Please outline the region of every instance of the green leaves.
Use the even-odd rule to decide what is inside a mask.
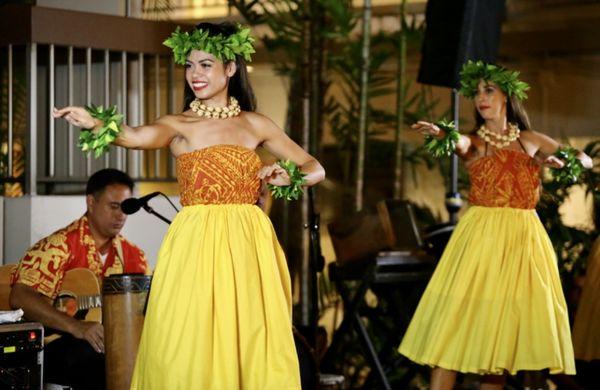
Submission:
[[[518,79],[519,71],[510,71],[502,67],[496,65],[485,63],[482,61],[473,61],[469,60],[464,64],[460,73],[461,81],[461,87],[459,91],[462,95],[468,98],[473,98],[477,92],[479,83],[481,80],[493,82],[501,88],[509,97],[514,95],[517,99],[522,100],[527,98],[525,91],[529,90],[529,85]]]
[[[447,157],[451,156],[455,149],[456,145],[460,138],[460,134],[456,129],[454,123],[441,120],[435,124],[445,132],[445,136],[439,139],[429,135],[425,136],[425,141],[424,148],[436,158]]]
[[[98,132],[94,133],[91,129],[83,129],[80,133],[78,141],[78,145],[83,152],[87,152],[94,151],[95,158],[99,157],[108,150],[121,131],[120,127],[123,121],[123,115],[117,113],[116,106],[112,106],[105,109],[101,106],[96,106],[92,104],[85,107],[91,116],[103,122],[103,125]]]
[[[566,147],[562,148],[559,148],[554,155],[564,162],[564,166],[561,168],[552,168],[550,169],[555,181],[562,185],[568,186],[576,183],[583,172],[584,168],[580,160],[576,158],[577,150],[571,147]]]
[[[294,162],[289,160],[277,162],[282,168],[286,170],[290,178],[290,185],[284,186],[278,186],[270,184],[267,185],[273,197],[278,198],[282,198],[288,201],[297,200],[303,193],[302,186],[307,182],[304,178],[306,174],[302,172]]]
[[[181,32],[180,27],[177,27],[170,37],[163,42],[164,45],[172,49],[176,64],[184,65],[188,55],[192,50],[201,50],[209,53],[213,55],[223,62],[230,61],[235,61],[236,55],[243,57],[246,61],[251,62],[251,54],[256,53],[253,46],[254,38],[250,35],[251,29],[238,24],[238,30],[235,34],[225,37],[221,34],[214,36],[210,36],[208,31],[197,29],[192,32]]]

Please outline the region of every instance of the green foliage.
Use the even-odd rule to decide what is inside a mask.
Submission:
[[[358,136],[361,56],[362,42],[357,30],[359,15],[350,0],[313,0],[311,9],[306,9],[306,2],[299,0],[231,0],[229,4],[236,8],[249,24],[267,26],[271,32],[260,37],[268,52],[273,56],[277,71],[280,75],[289,77],[291,86],[289,100],[290,110],[298,110],[299,100],[295,86],[300,85],[300,76],[304,67],[313,65],[303,62],[303,50],[306,46],[303,40],[303,29],[309,17],[319,27],[315,29],[316,39],[322,40],[323,54],[322,76],[324,81],[321,90],[323,104],[321,108],[324,121],[318,128],[329,127],[336,140],[337,150],[342,166],[342,182],[349,188],[352,181],[357,152]],[[367,136],[368,142],[393,130],[396,122],[395,105],[390,105],[384,109],[374,108],[374,99],[395,98],[396,71],[385,67],[387,61],[395,57],[402,34],[398,32],[379,33],[372,37],[369,85],[368,132]],[[409,124],[421,119],[431,117],[433,108],[439,103],[428,96],[429,87],[423,86],[411,95],[407,93],[411,86],[411,81],[404,84],[405,108],[404,124]],[[425,25],[416,19],[403,16],[401,21],[408,48],[416,50],[421,44]],[[414,164],[421,163],[429,157],[420,150],[403,155],[404,161],[416,171]],[[372,169],[373,159],[381,151],[367,152],[367,169]],[[292,112],[288,117],[293,120],[299,118]]]
[[[284,161],[278,161],[278,163],[282,168],[286,170],[290,178],[290,184],[286,186],[278,186],[270,184],[267,185],[273,197],[288,200],[286,201],[297,200],[303,193],[302,185],[306,184],[306,180],[303,178],[307,175],[301,171],[293,161],[286,160]]]
[[[355,150],[358,142],[358,127],[360,106],[361,74],[361,58],[362,42],[357,38],[353,39],[349,39],[341,45],[340,51],[330,56],[330,64],[333,76],[340,80],[335,84],[338,89],[338,94],[329,96],[326,102],[325,111],[334,136],[341,150]],[[368,137],[380,135],[388,131],[395,120],[395,113],[390,110],[375,109],[371,103],[372,99],[392,95],[395,91],[393,85],[395,74],[391,71],[383,70],[382,67],[386,60],[390,57],[392,49],[390,45],[389,37],[383,34],[376,34],[371,41],[371,53],[369,82]]]
[[[184,65],[189,54],[193,50],[201,50],[209,53],[213,55],[223,62],[228,61],[235,61],[236,56],[241,56],[247,61],[251,61],[251,54],[255,52],[253,45],[254,39],[250,34],[251,30],[238,24],[238,32],[226,37],[220,34],[215,36],[210,36],[208,31],[204,31],[200,29],[196,29],[191,32],[182,32],[179,26],[163,44],[172,49],[177,64]]]
[[[424,148],[436,158],[447,157],[451,156],[454,152],[456,145],[460,138],[460,134],[456,129],[453,121],[448,122],[444,119],[436,123],[439,128],[445,132],[445,136],[442,138],[436,138],[430,135],[426,135],[425,138]]]
[[[510,71],[502,67],[496,65],[485,63],[482,61],[473,61],[469,60],[464,64],[460,73],[461,81],[460,93],[469,98],[473,98],[476,94],[481,80],[494,82],[497,85],[509,96],[516,96],[519,100],[523,100],[527,98],[525,91],[529,90],[529,85],[518,79],[520,73],[516,71]]]
[[[230,0],[229,4],[236,8],[250,25],[265,25],[270,29],[270,34],[259,37],[265,45],[269,53],[278,54],[278,58],[276,62],[276,70],[282,75],[298,78],[299,72],[298,66],[302,51],[302,24],[307,16],[302,0],[263,0],[259,1],[253,0]]]
[[[339,94],[330,94],[326,100],[325,113],[329,125],[336,140],[339,153],[345,164],[342,182],[347,186],[352,182],[357,150],[361,79],[360,75],[362,42],[359,37],[346,33],[337,43],[338,50],[330,56],[332,78],[336,76],[336,84]],[[389,69],[386,66],[390,58],[395,58],[401,39],[401,34],[405,34],[408,48],[416,48],[420,46],[425,28],[414,19],[410,23],[404,17],[402,20],[403,32],[380,32],[371,38],[371,51],[369,83],[368,128],[367,139],[369,143],[379,136],[390,133],[396,126],[397,118],[395,105],[390,105],[384,109],[376,108],[374,100],[384,98],[395,99],[397,74],[393,68]],[[404,107],[404,124],[409,124],[427,117],[431,117],[433,109],[439,102],[428,97],[429,87],[423,86],[411,95],[407,94],[412,83],[408,81],[403,85]],[[424,162],[428,157],[418,151],[411,154],[403,153],[403,161],[416,173],[416,164]],[[372,159],[381,152],[379,150],[372,153],[367,153],[366,164],[368,170],[373,164]],[[356,23],[339,21],[341,23],[348,23],[348,27],[341,29],[346,30]],[[402,145],[405,150],[409,145]]]
[[[83,152],[93,151],[96,159],[108,150],[121,131],[121,125],[123,121],[123,115],[117,113],[117,106],[112,106],[105,109],[101,106],[92,105],[85,107],[92,117],[101,120],[103,124],[99,131],[93,133],[92,129],[82,129],[79,136],[78,145]]]
[[[552,175],[557,182],[564,185],[571,185],[577,183],[580,176],[584,170],[584,168],[580,160],[576,158],[577,154],[577,150],[571,147],[558,148],[560,149],[554,154],[565,164],[562,168],[551,168]]]

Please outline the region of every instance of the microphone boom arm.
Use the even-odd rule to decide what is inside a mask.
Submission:
[[[155,211],[152,207],[147,204],[146,204],[141,207],[147,212],[154,215],[163,221],[170,225],[171,223],[171,221],[159,213]]]

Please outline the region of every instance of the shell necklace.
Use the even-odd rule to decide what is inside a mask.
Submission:
[[[500,149],[507,146],[511,143],[516,140],[520,137],[520,131],[517,125],[512,123],[508,123],[508,134],[500,134],[490,130],[485,127],[485,124],[480,127],[477,131],[477,135],[481,138],[486,142],[495,147]]]
[[[237,100],[235,97],[231,96],[229,99],[229,104],[225,107],[217,107],[207,106],[198,99],[197,98],[190,103],[191,110],[195,112],[198,116],[202,117],[218,119],[224,119],[233,117],[237,116],[241,113],[241,109]]]

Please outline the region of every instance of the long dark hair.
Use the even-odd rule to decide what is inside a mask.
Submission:
[[[508,122],[516,124],[521,131],[530,130],[531,128],[529,118],[527,113],[520,100],[519,100],[514,95],[508,98],[506,112]],[[475,128],[472,133],[476,132],[478,128],[486,122],[479,113],[475,107]]]
[[[246,61],[241,56],[236,55],[235,63],[237,68],[235,74],[230,78],[228,86],[228,95],[236,98],[240,104],[240,108],[244,111],[255,111],[256,107],[256,99],[251,85],[249,80]],[[226,37],[236,33],[238,29],[235,24],[228,22],[223,22],[218,24],[205,22],[195,26],[196,29],[200,29],[204,31],[208,31],[209,36],[215,36],[220,34]],[[184,111],[188,109],[190,103],[196,98],[194,93],[186,81],[184,89]]]

